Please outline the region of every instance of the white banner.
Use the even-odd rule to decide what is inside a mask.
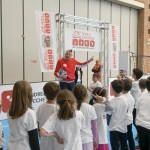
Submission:
[[[2,110],[0,116],[0,120],[1,120],[7,119],[7,112],[10,106],[12,97],[12,90],[14,85],[1,85],[0,88],[0,93],[1,97],[0,98],[2,105]],[[32,88],[33,100],[33,101],[32,105],[34,110],[38,110],[37,109],[39,106],[40,105],[44,102],[46,102],[46,99],[43,92],[43,86],[48,82],[41,82],[39,83],[30,83]]]
[[[74,50],[75,51],[91,51],[95,52],[97,51],[101,51],[101,41],[100,34],[102,33],[98,32],[95,32],[83,30],[73,29],[69,28],[65,28],[65,50],[70,49]]]
[[[39,55],[41,71],[44,72],[54,72],[54,70],[56,63],[56,56],[57,52],[56,45],[56,27],[55,18],[55,14],[50,13],[48,12],[36,11],[36,17],[37,31],[39,47]]]
[[[111,24],[109,26],[109,70],[118,70],[119,68],[119,27]]]

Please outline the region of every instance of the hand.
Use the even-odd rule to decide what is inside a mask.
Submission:
[[[93,144],[94,150],[98,148],[98,143],[97,142],[93,142]]]
[[[94,59],[93,60],[94,56],[92,56],[89,60],[89,62],[93,61]]]
[[[95,94],[92,94],[94,98],[95,98],[97,103],[102,103],[103,101],[103,97],[96,95],[98,94],[93,95]]]
[[[119,75],[117,75],[117,79],[120,80],[121,80],[121,76]]]
[[[59,137],[56,138],[58,143],[60,144],[64,144],[64,140]]]

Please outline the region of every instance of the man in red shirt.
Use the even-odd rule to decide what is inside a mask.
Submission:
[[[59,80],[60,84],[60,88],[63,89],[67,89],[72,90],[75,85],[75,74],[74,76],[76,66],[78,65],[83,66],[81,65],[85,65],[91,62],[92,61],[94,56],[89,59],[88,61],[84,62],[83,63],[79,62],[73,58],[71,58],[72,56],[72,50],[67,50],[65,54],[65,57],[64,58],[60,58],[57,63],[56,68],[54,74],[54,75],[61,80]]]

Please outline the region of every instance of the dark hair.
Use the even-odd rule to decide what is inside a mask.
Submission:
[[[147,79],[146,82],[146,88],[149,92],[150,90],[150,79]]]
[[[124,87],[123,82],[120,80],[115,80],[111,82],[112,88],[115,92],[119,94],[120,93],[121,93]]]
[[[140,79],[139,82],[139,87],[142,89],[146,89],[146,79]]]
[[[133,71],[133,73],[136,77],[136,79],[140,79],[143,75],[143,71],[138,68],[134,68]]]
[[[130,91],[132,87],[132,83],[129,79],[125,79],[123,80],[122,80],[124,84],[124,86],[123,90],[128,92],[129,91]]]
[[[32,108],[32,89],[29,82],[25,81],[17,81],[14,85],[12,93],[12,100],[11,105],[9,111],[9,116],[13,119],[19,118],[19,117],[23,116],[26,111],[28,108]]]
[[[96,87],[93,91],[92,94],[95,95],[96,94],[103,97],[106,97],[107,92],[106,89],[100,87]],[[94,97],[92,98],[95,100],[96,100]]]
[[[76,100],[72,92],[66,89],[62,90],[60,90],[57,95],[57,104],[58,104],[60,108],[57,115],[60,120],[62,119],[63,120],[68,120],[74,117],[75,117],[75,110],[73,106]]]
[[[44,94],[46,96],[47,100],[54,100],[56,98],[57,94],[58,93],[60,89],[58,84],[54,82],[49,82],[45,84],[43,88]]]
[[[79,84],[75,86],[73,90],[73,93],[77,101],[77,109],[80,110],[81,105],[83,101],[84,101],[87,96],[87,91],[86,87],[80,84]]]

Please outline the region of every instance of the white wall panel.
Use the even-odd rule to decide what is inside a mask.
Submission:
[[[24,3],[24,32],[25,38],[24,43],[24,47],[25,71],[25,80],[29,81],[30,82],[35,82],[42,81],[42,74],[40,68],[39,55],[38,53],[39,49],[36,27],[36,23],[35,10],[42,10],[42,1],[40,0],[36,0],[36,2],[35,4],[35,0],[25,0]]]
[[[81,0],[83,1],[79,0],[75,0],[75,16],[78,16],[87,18],[88,16],[88,0]],[[83,62],[87,61],[88,57],[87,56],[87,52],[75,52],[75,59],[81,62]],[[81,70],[83,70],[83,76],[82,81],[84,86],[85,85],[86,87],[87,83],[88,74],[87,71],[88,73],[87,67],[85,67]],[[75,28],[83,30],[87,30],[87,28],[85,27],[79,26],[75,26]]]
[[[74,0],[60,0],[60,13],[67,14],[74,15]]]
[[[121,51],[129,51],[129,21],[130,9],[127,7],[122,6],[121,11],[121,32],[120,30],[121,38],[121,44],[120,42],[121,46]]]
[[[138,37],[137,39],[138,35],[138,28],[137,30],[138,26],[138,11],[134,9],[131,9],[130,20],[130,51],[136,53],[137,53],[137,44],[138,40],[137,42]]]
[[[111,23],[120,27],[120,19],[121,15],[120,17],[121,13],[121,6],[116,4],[112,3],[112,15],[111,13],[112,17],[112,22]]]
[[[55,13],[59,13],[59,0],[43,0],[43,11],[45,11]],[[49,73],[43,73],[43,80],[46,81],[50,81],[55,80],[55,77],[53,72]]]
[[[5,84],[9,83],[13,83],[17,81],[18,80],[22,80],[23,78],[23,43],[22,36],[23,30],[22,11],[22,1],[20,0],[11,1],[9,0],[6,0],[2,1],[2,29],[3,47],[3,83]]]
[[[100,1],[98,0],[89,0],[89,16],[88,14],[89,18],[99,20],[100,16]]]
[[[111,19],[111,3],[103,0],[101,2],[101,9],[100,16],[100,20],[110,23]]]

